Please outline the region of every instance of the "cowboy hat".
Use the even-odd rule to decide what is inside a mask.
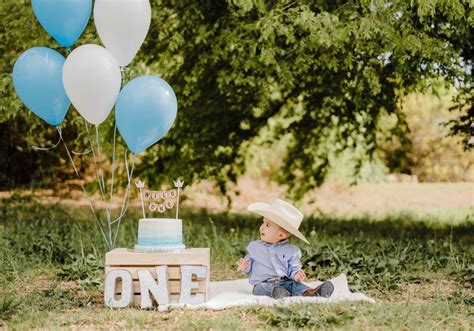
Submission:
[[[299,210],[289,203],[285,201],[280,199],[276,199],[270,204],[263,202],[258,202],[250,204],[247,209],[252,212],[262,216],[266,218],[300,239],[309,244],[308,240],[305,237],[298,229],[303,219],[303,214]]]

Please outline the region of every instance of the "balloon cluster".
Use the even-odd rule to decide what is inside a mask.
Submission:
[[[34,47],[24,52],[15,63],[13,70],[13,83],[17,94],[27,108],[52,126],[59,127],[72,103],[81,116],[91,124],[98,125],[107,119],[115,104],[115,118],[117,127],[128,147],[135,154],[140,153],[163,137],[171,127],[176,117],[177,101],[173,90],[167,82],[156,76],[143,76],[133,79],[121,89],[121,68],[131,63],[147,34],[151,19],[151,9],[149,0],[95,0],[93,9],[94,21],[99,36],[105,48],[98,45],[88,44],[77,47],[65,58],[54,50],[44,47]],[[32,0],[33,11],[43,28],[62,46],[69,50],[87,26],[92,10],[92,0]]]

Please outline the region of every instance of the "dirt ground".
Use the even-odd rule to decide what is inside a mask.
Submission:
[[[393,183],[365,184],[349,187],[328,184],[309,193],[299,205],[305,214],[310,215],[317,211],[338,215],[368,213],[384,213],[392,211],[407,211],[425,213],[438,212],[442,210],[449,210],[468,209],[474,207],[474,182],[460,182],[458,183]],[[260,179],[248,177],[244,177],[239,180],[234,192],[239,191],[239,196],[232,192],[232,211],[244,211],[249,204],[256,201],[262,201],[269,202],[276,198],[285,198],[285,188],[274,184],[270,184]],[[226,205],[209,183],[201,183],[193,187],[188,194],[187,204],[217,210],[224,210]]]
[[[319,212],[334,215],[350,215],[367,213],[408,212],[424,214],[451,214],[469,211],[474,212],[474,182],[458,182],[454,183],[395,183],[363,184],[350,187],[328,184],[307,194],[303,201],[296,204],[307,216]],[[230,187],[231,206],[229,207],[227,201],[211,183],[205,181],[184,187],[181,200],[182,206],[194,208],[205,208],[215,212],[229,211],[234,212],[245,212],[247,206],[252,202],[259,201],[269,202],[276,198],[285,198],[285,187],[270,183],[264,179],[247,176],[240,178],[236,186]],[[33,191],[22,191],[23,194],[32,194],[40,199],[45,203],[58,203],[71,207],[77,207],[88,206],[89,200],[82,191],[71,191],[37,190]],[[140,203],[135,185],[131,186],[130,208],[140,208]],[[112,203],[113,208],[118,208],[122,205],[123,192],[113,196]],[[90,199],[96,208],[102,208],[104,204],[100,195],[96,194]],[[0,192],[0,199],[9,197],[12,192]]]

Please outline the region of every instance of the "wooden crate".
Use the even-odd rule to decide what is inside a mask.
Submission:
[[[208,297],[210,276],[210,248],[192,248],[184,250],[180,252],[138,252],[130,249],[122,248],[118,248],[106,253],[105,262],[105,276],[112,270],[120,269],[121,270],[127,270],[132,275],[134,292],[134,305],[140,305],[141,296],[140,293],[140,286],[138,276],[138,270],[144,269],[148,269],[156,280],[157,278],[155,267],[158,266],[167,265],[168,284],[168,288],[170,303],[177,303],[179,298],[181,287],[181,273],[180,268],[182,265],[197,266],[205,266],[207,269],[207,278],[202,280],[195,280],[193,275],[193,282],[197,282],[199,286],[198,290],[193,288],[192,293],[204,293],[207,301]],[[118,282],[116,288],[116,294],[120,294],[121,288],[120,282]]]

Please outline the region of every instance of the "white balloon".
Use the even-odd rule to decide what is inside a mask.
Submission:
[[[107,117],[113,108],[121,87],[121,72],[120,67],[117,61],[108,50],[100,46],[91,44],[86,44],[73,50],[66,59],[63,69],[63,83],[67,95],[78,112],[90,123],[97,125],[103,122]]]
[[[100,38],[105,47],[115,56],[121,66],[126,66],[132,61],[146,37],[151,21],[151,9],[149,0],[96,0],[94,6],[94,22]]]

